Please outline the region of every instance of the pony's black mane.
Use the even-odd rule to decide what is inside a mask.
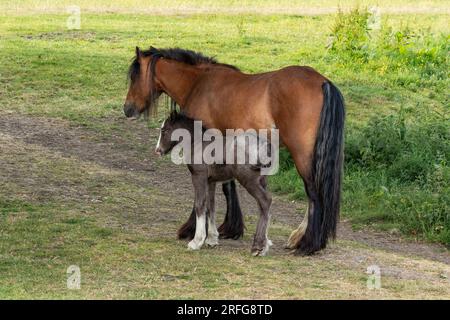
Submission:
[[[151,56],[158,59],[153,59],[150,67],[153,75],[154,73],[154,68],[156,61],[160,58],[164,58],[174,60],[185,63],[190,65],[209,64],[220,66],[227,67],[231,69],[239,71],[237,67],[227,64],[219,63],[215,58],[206,56],[201,53],[190,50],[178,48],[169,48],[159,49],[151,47],[147,50],[141,50],[140,53],[145,57]],[[139,75],[139,64],[138,59],[139,58],[135,57],[129,69],[128,76],[132,81]]]

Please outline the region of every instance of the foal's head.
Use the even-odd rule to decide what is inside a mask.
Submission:
[[[170,152],[180,141],[172,141],[171,137],[173,132],[177,129],[187,129],[193,136],[193,120],[180,113],[173,111],[167,119],[163,123],[161,127],[158,142],[155,151],[160,156],[164,155]]]

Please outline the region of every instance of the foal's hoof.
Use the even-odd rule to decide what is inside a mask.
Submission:
[[[261,256],[266,256],[268,251],[268,249],[254,249],[253,251],[252,249],[252,254],[254,257]]]
[[[188,243],[188,249],[191,250],[199,250],[202,246],[202,244],[200,243],[198,243],[193,240]]]
[[[205,241],[205,242],[208,246],[213,247],[217,246],[219,244],[218,239],[219,238],[207,238]]]
[[[269,239],[263,249],[253,248],[252,251],[252,255],[256,257],[257,256],[266,256],[272,243]]]

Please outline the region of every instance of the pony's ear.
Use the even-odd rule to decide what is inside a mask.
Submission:
[[[136,57],[139,58],[141,57],[141,51],[139,47],[137,45],[135,50],[136,52]]]

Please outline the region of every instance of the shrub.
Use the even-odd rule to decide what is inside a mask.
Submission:
[[[413,114],[407,118],[404,112],[400,110],[399,114],[383,115],[372,118],[365,127],[359,130],[352,130],[348,136],[346,148],[346,161],[349,166],[356,165],[362,168],[375,170],[384,169],[389,177],[404,182],[415,182],[420,183],[425,181],[427,176],[435,170],[436,166],[447,165],[450,154],[450,130],[449,119],[436,114],[423,114],[419,115]]]
[[[334,24],[332,28],[332,34],[331,51],[339,54],[351,59],[367,59],[367,53],[368,28],[367,24],[369,15],[367,11],[357,8],[347,14],[346,14],[339,10]]]
[[[371,29],[368,25],[372,15],[365,10],[357,8],[348,13],[338,12],[331,33],[331,43],[328,58],[336,60],[340,63],[345,62],[347,66],[360,69],[365,68],[371,71],[389,75],[395,78],[395,83],[402,86],[424,87],[430,84],[436,85],[438,81],[448,81],[449,57],[450,43],[448,34],[435,35],[428,30],[416,32],[407,27],[397,30],[384,23],[378,33]],[[443,86],[442,90],[446,90],[447,86]]]
[[[401,112],[397,114],[373,117],[363,128],[348,131],[346,146],[346,170],[344,184],[344,211],[360,222],[370,223],[380,221],[396,224],[399,229],[414,236],[424,235],[430,239],[450,244],[450,188],[448,184],[450,180],[450,120],[437,114],[416,115],[414,119]]]

